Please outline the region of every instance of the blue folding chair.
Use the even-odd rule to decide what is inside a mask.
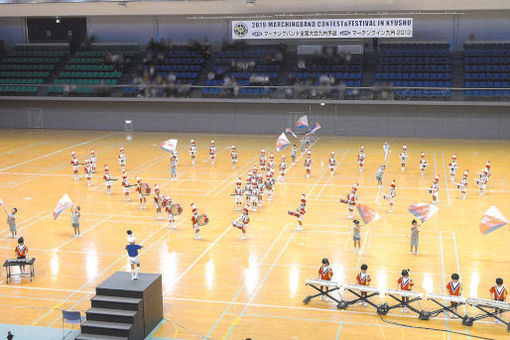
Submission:
[[[72,330],[74,330],[74,324],[82,325],[80,324],[86,320],[85,316],[81,316],[81,315],[80,311],[68,311],[62,310],[62,332],[61,334],[63,339],[68,335],[72,333],[72,331],[67,334],[64,337],[63,331],[64,333],[64,323],[67,323],[72,325]]]

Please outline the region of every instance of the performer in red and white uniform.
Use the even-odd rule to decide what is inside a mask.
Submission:
[[[336,169],[336,162],[335,153],[333,152],[331,152],[329,160],[329,164],[328,167],[330,171],[330,175],[331,177],[334,173]]]
[[[468,170],[466,169],[464,173],[460,184],[457,185],[457,188],[461,190],[461,199],[465,199],[466,198],[466,194],[468,183],[468,179],[467,181],[468,175]]]
[[[459,282],[460,277],[457,273],[453,273],[451,276],[451,280],[446,286],[447,291],[450,296],[461,296],[462,290],[462,285],[460,281]],[[457,309],[458,303],[456,302],[451,302],[450,304],[452,308],[456,311]],[[452,313],[451,317],[456,319],[456,315]]]
[[[90,153],[90,158],[91,170],[94,175],[96,172],[97,158],[94,150],[91,150]]]
[[[252,188],[251,181],[251,177],[249,174],[244,189],[244,194],[246,201],[246,205],[251,206],[251,192]]]
[[[363,171],[365,161],[364,146],[361,146],[358,156],[358,162],[360,170],[360,173],[364,172]]]
[[[71,162],[74,178],[75,181],[79,181],[79,176],[78,172],[80,164],[77,156],[75,152],[72,152],[71,155],[72,157]]]
[[[302,193],[300,201],[300,205],[297,209],[297,215],[298,225],[297,229],[298,231],[302,231],[303,229],[303,225],[302,221],[303,217],[306,212],[306,195]]]
[[[233,221],[232,226],[242,231],[242,235],[241,239],[244,240],[246,239],[246,233],[250,219],[248,213],[248,207],[244,207],[242,211],[242,215],[237,218],[237,220]]]
[[[123,173],[122,178],[122,184],[123,190],[125,197],[125,201],[130,201],[130,186],[127,174],[125,173]]]
[[[211,164],[214,165],[216,156],[216,150],[215,141],[213,140],[211,140],[209,151],[210,161],[211,159]]]
[[[269,203],[272,199],[274,190],[274,184],[275,184],[274,180],[274,176],[272,171],[269,171],[266,175],[266,179],[264,183],[266,191],[267,191],[267,199]],[[269,187],[271,187],[271,189],[266,189]]]
[[[456,171],[458,167],[456,160],[456,154],[452,154],[452,159],[448,166],[449,169],[450,181],[454,183]]]
[[[476,181],[478,185],[480,190],[480,194],[478,195],[483,196],[484,194],[484,192],[487,186],[488,180],[488,174],[487,170],[483,170],[485,171],[479,173],[479,179]]]
[[[428,164],[425,158],[425,153],[423,152],[422,151],[419,164],[419,168],[422,176],[424,175],[425,170],[428,165]]]
[[[311,152],[309,149],[307,152],[307,156],[304,162],[304,165],[306,173],[306,178],[310,178],[311,174],[312,162],[311,156]]]
[[[347,196],[347,202],[349,214],[349,219],[353,219],[354,209],[355,208],[357,203],[358,197],[357,198],[358,183],[355,183],[352,188],[351,191]]]
[[[157,216],[158,219],[162,219],[161,211],[162,207],[162,199],[163,199],[161,195],[159,186],[156,184],[154,188],[154,200],[156,208]]]
[[[506,298],[508,293],[507,290],[503,284],[504,282],[502,278],[497,278],[496,280],[496,284],[492,287],[489,289],[491,296],[495,301],[506,302]],[[504,310],[497,308],[496,307],[494,313],[499,314],[498,317],[501,318],[504,311]],[[496,324],[500,321],[496,319]]]
[[[432,196],[432,203],[434,204],[438,204],[439,202],[438,196],[439,192],[439,177],[440,176],[436,175],[429,191]]]
[[[85,162],[84,170],[86,179],[87,181],[87,185],[90,186],[91,186],[91,181],[92,171],[91,167],[90,160],[87,159]]]
[[[121,170],[121,172],[125,172],[127,158],[123,147],[121,147],[119,151],[119,154],[118,159]]]
[[[272,153],[271,152],[268,163],[267,164],[267,170],[270,171],[275,169],[276,165],[275,161],[274,160],[274,154]]]
[[[192,226],[194,230],[195,234],[195,239],[199,240],[200,238],[200,227],[198,224],[198,218],[199,214],[198,210],[194,204],[195,203],[191,203],[192,212],[191,223],[192,221]]]
[[[409,274],[409,270],[404,269],[401,273],[401,277],[398,279],[397,284],[398,289],[402,290],[411,291],[414,285],[414,281],[410,278]],[[407,311],[407,304],[409,301],[409,297],[402,297],[402,301],[404,302],[404,305],[401,312],[406,313]]]
[[[241,178],[239,178],[237,184],[236,182],[236,187],[234,191],[235,200],[236,204],[236,211],[241,211],[242,207],[243,195],[243,190],[241,186]]]
[[[262,149],[259,157],[259,161],[260,169],[261,173],[265,172],[267,160],[266,154],[264,149]]]
[[[113,180],[110,174],[110,171],[108,165],[105,165],[104,171],[105,171],[103,178],[105,182],[106,190],[107,194],[110,195],[111,193],[111,185]]]
[[[490,160],[488,161],[487,161],[486,165],[485,170],[487,173],[487,180],[490,177],[491,173],[491,164]]]
[[[251,210],[255,212],[257,211],[258,199],[259,193],[258,184],[256,178],[252,178],[250,186],[250,198]]]
[[[362,264],[360,268],[362,270],[357,274],[356,278],[358,285],[365,286],[370,286],[371,281],[371,277],[370,276],[367,272],[368,267],[366,264]],[[365,297],[369,294],[366,292],[361,292],[361,297]],[[360,305],[367,305],[367,303],[363,299],[361,302],[360,300]]]
[[[235,145],[232,145],[231,150],[232,168],[233,169],[235,169],[237,167],[238,155]]]
[[[394,202],[396,195],[396,187],[395,180],[392,180],[392,182],[390,186],[390,190],[388,194],[387,195],[383,195],[383,198],[389,201],[390,208],[389,212],[392,213],[393,213]]]
[[[285,182],[285,176],[287,168],[286,159],[284,155],[282,155],[281,162],[279,167],[280,173],[280,178],[282,182]]]
[[[172,199],[168,196],[161,196],[163,197],[162,204],[166,211],[168,215],[169,225],[169,229],[176,229],[175,220],[175,214],[174,216],[171,212]]]
[[[137,186],[136,190],[139,194],[140,205],[140,209],[146,209],[146,197],[147,193],[144,187],[143,186],[142,180],[139,178],[137,178]]]
[[[402,150],[400,154],[401,166],[401,171],[403,172],[405,171],[407,156],[408,158],[407,149],[407,145],[404,144],[402,148]]]
[[[189,151],[191,159],[192,166],[194,166],[196,157],[196,153],[197,149],[194,139],[191,139],[190,148],[189,146]]]
[[[334,274],[330,266],[329,260],[327,258],[323,258],[322,260],[322,264],[318,271],[318,279],[321,280],[326,281],[330,281],[332,278]],[[328,297],[321,294],[320,298],[321,302],[322,300],[329,301]],[[320,289],[322,293],[323,292],[325,287],[320,285]]]
[[[260,174],[257,179],[258,195],[258,199],[257,203],[259,207],[262,207],[262,204],[265,187],[264,181],[262,175]]]

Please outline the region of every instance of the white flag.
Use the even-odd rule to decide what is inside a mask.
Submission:
[[[57,205],[53,212],[53,218],[55,219],[59,218],[58,217],[61,213],[63,211],[67,208],[71,206],[73,203],[67,194],[64,194],[57,204]]]
[[[176,151],[177,147],[177,143],[178,143],[177,139],[170,139],[166,141],[165,141],[160,144],[160,148],[165,151],[172,153],[173,153]]]

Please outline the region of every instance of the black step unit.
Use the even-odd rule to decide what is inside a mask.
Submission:
[[[89,309],[86,313],[86,319],[92,321],[99,321],[121,323],[134,324],[140,320],[136,320],[140,313],[138,311],[134,311],[118,309],[112,309],[98,308],[94,307]]]
[[[123,337],[127,337],[130,339],[134,339],[130,334],[134,324],[129,324],[109,322],[95,321],[86,320],[81,326],[82,333],[87,334],[105,335],[112,336]]]
[[[126,310],[131,310],[135,311],[139,310],[143,307],[141,298],[133,298],[112,296],[96,295],[91,299],[91,303],[92,307],[101,308],[119,309]]]
[[[126,337],[119,337],[100,335],[86,334],[82,334],[75,338],[75,340],[127,340],[130,338]]]

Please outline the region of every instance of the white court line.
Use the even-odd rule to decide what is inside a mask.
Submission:
[[[324,191],[328,184],[331,179],[341,165],[345,157],[349,151],[349,149],[346,149],[341,159],[339,160],[337,165],[333,173],[333,175],[331,175],[323,185],[322,189],[320,191],[315,198],[315,200],[318,200],[321,195]],[[340,151],[341,150],[337,151],[340,152]]]
[[[442,158],[444,174],[445,185],[446,189],[447,195],[448,206],[451,207],[451,203],[449,189],[449,180],[448,175],[446,171],[446,167],[445,162],[444,152],[442,150]]]
[[[22,150],[36,146],[45,145],[49,144],[46,142],[38,142],[36,143],[32,143],[24,146],[0,153],[0,156],[4,155],[9,154],[15,153]]]
[[[40,159],[45,158],[64,151],[94,142],[98,140],[106,138],[115,134],[117,133],[111,133],[80,143],[61,149],[57,150],[53,152],[42,155],[38,157],[21,162],[10,166],[5,167],[0,169],[0,172],[14,168],[22,165],[27,164]]]

